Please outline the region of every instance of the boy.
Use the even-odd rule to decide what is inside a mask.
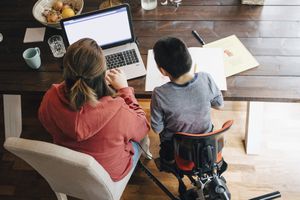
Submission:
[[[159,87],[155,88],[152,95],[151,108],[151,125],[154,132],[159,133],[161,142],[160,147],[160,164],[163,165],[172,166],[174,162],[174,151],[172,139],[173,135],[177,132],[199,133],[203,133],[212,131],[213,127],[211,120],[210,111],[211,107],[218,109],[223,107],[223,97],[221,92],[210,75],[206,73],[202,72],[195,74],[191,72],[192,60],[187,48],[183,41],[179,39],[171,37],[166,37],[157,41],[153,48],[154,56],[157,66],[162,74],[169,77],[171,81]]]

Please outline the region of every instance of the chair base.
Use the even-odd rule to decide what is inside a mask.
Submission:
[[[213,186],[215,188],[220,185],[224,188],[225,188],[225,191],[223,196],[219,195],[214,195],[207,193],[206,191],[207,195],[204,195],[204,188],[205,184],[204,184],[199,180],[194,180],[192,176],[187,175],[195,187],[192,188],[188,190],[187,189],[182,179],[184,175],[180,173],[179,172],[178,170],[174,169],[166,170],[176,176],[178,180],[179,184],[178,191],[180,195],[181,196],[177,197],[170,192],[151,172],[140,160],[137,165],[146,173],[146,175],[149,177],[163,190],[172,200],[202,200],[211,199],[209,200],[218,199],[230,200],[230,195],[226,186],[226,182],[224,178],[222,177],[215,177],[213,180],[209,181],[213,184],[209,184],[209,186]],[[157,163],[159,163],[160,159],[155,159],[156,164],[160,167],[162,167]],[[158,169],[161,171],[166,171],[161,168]],[[205,198],[205,196],[209,196],[209,198]],[[221,196],[220,198],[218,197]]]
[[[154,181],[155,185],[156,183],[158,187],[172,200],[214,200],[214,198],[209,198],[203,197],[205,196],[199,198],[199,189],[197,189],[197,187],[186,190],[182,195],[181,193],[180,197],[177,197],[170,192],[152,173],[143,163],[139,160],[137,165],[143,170],[150,179]],[[277,191],[275,192],[269,193],[261,196],[249,199],[250,200],[270,200],[282,197],[279,191]],[[222,179],[224,183],[226,183],[225,179],[222,177],[219,178]],[[231,197],[223,197],[220,199],[224,199],[229,198]]]

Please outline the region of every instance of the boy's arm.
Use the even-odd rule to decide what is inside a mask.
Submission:
[[[211,102],[211,107],[217,110],[221,110],[224,106],[224,102],[223,97],[221,91],[220,92],[214,99],[213,97],[213,100]]]
[[[211,107],[218,110],[222,109],[224,107],[224,103],[223,96],[221,92],[211,76],[212,75],[208,75],[209,80],[209,84],[211,92],[211,99],[210,104],[211,102]]]
[[[150,107],[151,111],[151,127],[155,133],[159,133],[158,134],[162,132],[164,128],[163,115],[163,113],[161,107],[160,107],[158,98],[157,94],[154,89],[152,96]]]
[[[224,108],[224,104],[223,104],[219,106],[211,106],[212,108],[218,110],[222,110]]]

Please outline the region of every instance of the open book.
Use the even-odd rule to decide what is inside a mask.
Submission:
[[[195,73],[200,71],[209,73],[212,77],[216,83],[220,90],[227,90],[226,77],[225,77],[223,57],[223,50],[219,48],[209,48],[192,47],[188,48],[192,58],[193,62],[192,66],[191,71]],[[170,81],[168,77],[162,75],[158,69],[154,57],[153,50],[148,50],[147,65],[147,71],[146,78],[145,91],[152,91],[155,87],[160,86]]]
[[[232,35],[227,37],[207,44],[203,45],[204,48],[222,48],[224,52],[224,58],[225,76],[227,77],[258,66],[259,64],[256,60],[241,42],[235,35]]]

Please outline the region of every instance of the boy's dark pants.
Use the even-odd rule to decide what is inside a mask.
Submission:
[[[163,159],[168,162],[169,161],[173,161],[174,159],[174,145],[172,140],[168,141],[165,141],[161,142],[160,146],[160,150],[159,153],[161,161]]]

